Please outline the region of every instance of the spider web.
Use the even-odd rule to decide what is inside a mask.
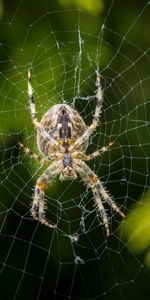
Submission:
[[[1,193],[0,202],[0,299],[90,299],[146,299],[149,294],[149,270],[150,264],[148,260],[149,246],[149,232],[150,217],[145,218],[143,213],[137,211],[138,204],[148,212],[149,206],[145,201],[149,185],[149,166],[150,134],[149,127],[150,111],[149,92],[150,78],[149,18],[150,12],[149,1],[133,1],[125,4],[118,1],[94,1],[90,8],[89,2],[80,2],[81,8],[77,7],[75,2],[59,1],[51,4],[46,1],[35,4],[22,0],[10,4],[7,0],[4,6],[0,1],[1,30],[0,57],[1,104],[0,125],[0,189]],[[87,189],[81,180],[62,182],[56,179],[46,193],[47,207],[46,217],[51,222],[59,224],[57,230],[50,230],[32,219],[30,213],[30,207],[37,178],[44,169],[18,147],[18,140],[38,154],[36,142],[36,131],[32,123],[27,96],[27,68],[33,69],[33,87],[36,106],[39,120],[48,109],[55,104],[65,102],[76,107],[88,126],[91,123],[96,103],[96,72],[101,73],[104,96],[103,110],[96,133],[91,137],[87,153],[91,153],[115,140],[115,142],[106,153],[87,164],[99,177],[117,204],[128,217],[124,220],[106,205],[111,234],[106,240],[104,229],[96,212],[91,191]],[[142,226],[136,224],[142,217],[145,222],[143,236],[140,235]],[[132,232],[140,239],[132,239]],[[143,252],[138,249],[139,244],[143,248]]]

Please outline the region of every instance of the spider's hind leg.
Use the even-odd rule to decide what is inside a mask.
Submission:
[[[51,143],[51,145],[58,147],[58,144],[52,137],[45,129],[41,123],[42,122],[39,122],[37,118],[37,114],[35,104],[33,93],[32,82],[32,73],[30,69],[28,71],[28,97],[30,108],[31,115],[32,119],[32,121],[35,127],[42,136],[46,141]]]
[[[102,110],[103,98],[103,93],[101,83],[101,77],[99,73],[97,72],[96,82],[97,90],[96,95],[97,101],[94,115],[92,123],[90,127],[91,128],[94,130],[95,130],[98,124],[100,116]]]
[[[102,110],[103,98],[103,93],[101,85],[101,77],[99,73],[97,71],[96,80],[96,88],[97,86],[96,96],[97,100],[94,114],[92,124],[89,126],[87,128],[83,134],[77,139],[71,149],[71,150],[81,146],[86,142],[96,129],[97,126],[99,122],[100,115]]]

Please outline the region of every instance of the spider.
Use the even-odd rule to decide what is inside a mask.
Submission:
[[[97,211],[105,228],[106,236],[110,234],[108,218],[103,203],[106,203],[110,206],[119,214],[123,217],[125,217],[124,213],[119,208],[105,189],[101,181],[85,162],[99,156],[106,151],[114,143],[112,142],[107,146],[103,147],[89,155],[85,154],[88,143],[90,137],[96,129],[102,109],[103,99],[103,94],[101,86],[101,78],[98,72],[96,74],[96,88],[97,86],[96,96],[97,102],[93,118],[92,125],[87,126],[77,110],[76,110],[69,105],[63,103],[54,105],[45,113],[40,122],[38,121],[35,106],[32,85],[32,76],[30,68],[28,71],[28,95],[31,114],[33,123],[37,131],[37,145],[41,156],[39,156],[21,143],[19,143],[26,153],[37,161],[43,164],[50,161],[50,164],[43,173],[37,180],[34,192],[34,196],[31,211],[32,217],[51,228],[56,228],[57,224],[52,224],[47,221],[45,217],[45,211],[46,207],[44,198],[45,192],[48,187],[52,182],[55,177],[59,175],[59,180],[75,180],[78,174],[89,189],[91,189],[96,206]]]

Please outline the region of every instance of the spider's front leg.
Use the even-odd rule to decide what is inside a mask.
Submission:
[[[123,217],[125,217],[125,215],[123,213],[115,203],[107,192],[103,186],[101,182],[97,176],[84,162],[80,160],[76,160],[76,170],[79,174],[83,180],[87,185],[87,186],[91,188],[93,194],[97,209],[99,213],[102,220],[103,224],[105,228],[106,233],[107,237],[110,233],[109,229],[108,218],[104,207],[102,202],[101,197],[107,203],[118,213]]]
[[[54,228],[58,225],[49,223],[45,218],[45,211],[46,207],[44,199],[45,191],[48,187],[49,184],[53,182],[52,181],[60,172],[62,167],[60,162],[53,162],[44,172],[39,178],[37,181],[35,189],[33,202],[31,210],[32,217],[37,220],[38,220],[43,224],[51,228]]]
[[[87,165],[82,161],[80,161],[80,162],[76,167],[77,172],[78,172],[82,179],[87,185],[91,190],[93,194],[96,206],[101,219],[102,219],[102,224],[103,224],[105,228],[106,236],[109,236],[110,232],[109,227],[107,215],[101,199],[99,191],[97,185],[97,177]]]

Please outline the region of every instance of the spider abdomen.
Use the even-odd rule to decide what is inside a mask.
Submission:
[[[84,121],[77,111],[70,106],[66,104],[56,104],[46,112],[44,116],[42,118],[41,122],[40,122],[50,136],[51,137],[56,141],[62,143],[63,146],[64,144],[64,151],[67,152],[70,145],[74,143],[85,131],[87,127]],[[54,145],[50,143],[45,139],[44,138],[40,132],[38,132],[37,135],[37,142],[38,148],[42,155],[48,157],[50,152],[51,153],[55,150]],[[85,150],[87,146],[87,140],[82,146],[81,150]]]

